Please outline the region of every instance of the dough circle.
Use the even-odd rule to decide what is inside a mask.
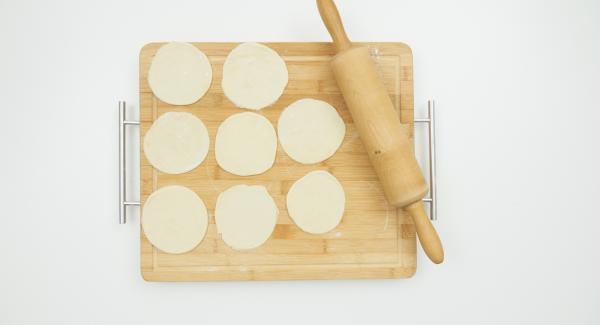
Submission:
[[[230,52],[224,63],[223,70],[222,87],[226,97],[234,103],[237,107],[255,110],[259,110],[276,102],[283,92],[288,82],[288,73],[286,65],[282,58],[272,49],[264,45],[256,43],[244,43],[239,45]]]
[[[223,240],[227,245],[236,250],[246,250],[255,248],[261,245],[269,238],[273,231],[277,222],[278,210],[274,201],[264,186],[260,186],[236,185],[226,190],[219,195],[217,199],[215,213],[215,219],[218,232],[221,234]]]
[[[240,176],[245,176],[261,174],[271,168],[275,160],[277,145],[277,137],[274,129],[270,122],[263,116],[252,112],[244,112],[232,115],[225,120],[218,128],[215,142],[215,150],[216,160],[219,166],[230,173]]]
[[[209,88],[212,81],[212,70],[208,57],[194,46],[188,43],[172,42],[164,45],[157,51],[151,63],[148,74],[148,83],[153,93],[163,102],[174,105],[189,105],[199,100],[206,92]]]
[[[160,171],[170,174],[179,174],[187,172],[198,166],[205,158],[209,149],[209,136],[206,128],[202,121],[191,113],[181,112],[167,112],[162,115],[155,121],[147,132],[144,138],[144,153],[151,164]]]
[[[332,156],[338,149],[343,141],[345,133],[345,123],[339,115],[334,107],[323,101],[308,98],[296,101],[287,107],[281,114],[278,123],[278,130],[279,140],[285,152],[294,160],[300,163],[307,164],[314,164],[325,160]]]
[[[313,234],[322,234],[330,231],[336,227],[340,222],[343,216],[345,207],[345,195],[343,187],[333,175],[326,171],[314,171],[309,173],[294,183],[287,194],[286,201],[288,213],[297,226],[306,232]]]
[[[164,252],[174,254],[184,253],[192,250],[202,241],[206,233],[208,226],[208,216],[206,208],[202,200],[191,190],[182,186],[168,186],[159,189],[151,194],[146,201],[143,208],[142,219],[142,227],[145,235],[148,239],[155,247]]]

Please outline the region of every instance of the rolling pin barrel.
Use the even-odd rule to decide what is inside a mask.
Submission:
[[[355,47],[337,54],[332,62],[332,68],[337,81],[361,138],[384,190],[387,199],[390,204],[397,207],[403,207],[420,200],[426,195],[429,189],[413,153],[413,148],[407,136],[408,132],[398,120],[398,116],[390,97],[381,80],[367,48],[363,47]]]
[[[420,242],[429,258],[436,263],[442,263],[444,256],[441,241],[426,214],[421,199],[426,195],[428,188],[414,154],[407,132],[399,120],[390,97],[370,55],[368,48],[353,46],[346,34],[339,14],[333,0],[317,0],[317,5],[322,18],[333,40],[338,53],[332,60],[333,73],[377,175],[389,203],[395,207],[402,208],[412,216]]]

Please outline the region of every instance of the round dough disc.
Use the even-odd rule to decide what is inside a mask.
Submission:
[[[264,186],[258,186],[236,185],[223,192],[218,196],[215,211],[215,218],[217,229],[225,243],[232,248],[238,250],[244,250],[256,248],[265,242],[271,235],[277,222],[278,210],[274,201]]]
[[[207,129],[201,120],[192,114],[183,112],[167,112],[162,115],[155,121],[147,132],[144,138],[144,153],[151,164],[160,171],[171,174],[178,174],[187,172],[198,166],[205,158],[208,152],[209,146],[209,137]]]
[[[277,139],[275,131],[270,122],[264,117],[256,113],[248,112],[234,114],[227,118],[219,127],[217,131],[215,146],[215,150],[216,160],[219,166],[230,173],[241,176],[245,176],[261,174],[271,168],[274,162],[277,148]]]
[[[163,102],[174,105],[189,105],[199,100],[206,92],[209,88],[212,81],[212,71],[210,63],[206,55],[190,43],[172,42],[162,46],[156,53],[152,61],[148,74],[148,83],[153,93]]]
[[[301,99],[288,106],[281,114],[278,123],[278,130],[279,140],[285,152],[294,160],[300,163],[307,164],[314,164],[325,160],[332,156],[340,146],[344,138],[345,132],[345,123],[339,115],[334,107],[323,101],[312,99]]]
[[[288,82],[288,73],[285,62],[275,51],[264,45],[256,43],[244,43],[239,45],[229,53],[224,63],[223,72],[222,87],[226,96],[238,107],[255,110],[259,110],[276,102],[283,92]]]
[[[148,239],[155,247],[164,252],[174,254],[184,253],[192,250],[201,242],[205,235],[208,227],[208,216],[206,208],[203,202],[194,192],[187,188],[182,186],[168,186],[159,189],[151,194],[146,201],[143,208],[142,219],[142,227],[145,235]]]
[[[306,232],[314,234],[322,234],[330,231],[336,227],[340,222],[344,213],[345,205],[345,194],[342,186],[339,182],[333,175],[326,171],[314,171],[309,173],[294,183],[287,194],[287,209],[290,216],[298,227]]]

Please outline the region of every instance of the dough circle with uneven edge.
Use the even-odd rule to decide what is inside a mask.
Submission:
[[[205,158],[209,149],[209,137],[208,132],[203,122],[193,114],[184,112],[168,112],[161,115],[152,125],[144,137],[144,153],[150,163],[157,169],[165,173],[172,174],[179,174],[187,172],[197,167]]]
[[[218,128],[215,143],[215,154],[218,165],[225,170],[233,174],[240,176],[247,176],[260,174],[271,168],[275,160],[277,145],[277,137],[274,129],[272,125],[264,116],[251,112],[244,112],[232,115],[225,120]]]
[[[239,107],[254,110],[259,110],[276,102],[283,92],[288,82],[288,73],[286,65],[283,59],[272,49],[264,45],[256,43],[244,43],[239,45],[230,52],[225,61],[223,67],[222,88],[227,98]]]
[[[334,229],[340,222],[343,216],[345,208],[345,195],[343,187],[333,175],[326,171],[318,170],[309,173],[294,183],[288,192],[286,199],[287,210],[294,223],[301,229],[306,232],[313,234],[321,234],[326,233]]]
[[[188,105],[196,102],[206,93],[210,86],[212,81],[212,69],[208,57],[201,51],[191,44],[179,42],[172,42],[166,44],[159,48],[152,60],[148,73],[148,82],[153,94],[163,102],[174,105]]]
[[[294,160],[300,163],[307,164],[311,164],[318,163],[327,159],[333,155],[338,149],[343,141],[345,133],[345,124],[334,107],[324,101],[307,98],[296,101],[287,107],[281,114],[278,121],[278,132],[279,140],[285,152]]]
[[[264,186],[260,186],[236,185],[219,194],[216,205],[215,212],[215,219],[217,230],[221,235],[223,240],[227,245],[236,250],[247,250],[255,248],[263,244],[271,235],[277,223],[278,211],[276,204]]]
[[[191,190],[182,186],[168,186],[159,189],[151,194],[145,202],[142,213],[142,227],[145,235],[148,239],[156,248],[164,252],[174,254],[179,254],[191,251],[202,241],[206,233],[208,226],[208,217],[207,210],[202,200]]]

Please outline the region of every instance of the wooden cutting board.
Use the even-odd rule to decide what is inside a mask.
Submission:
[[[179,175],[164,174],[153,168],[146,159],[141,145],[141,206],[153,191],[164,186],[178,184],[194,190],[205,203],[210,215],[208,232],[201,244],[189,253],[176,255],[164,253],[154,248],[141,231],[141,274],[146,281],[266,280],[305,279],[402,278],[412,276],[416,270],[416,251],[415,232],[411,219],[403,212],[388,205],[330,69],[329,62],[335,51],[330,43],[264,43],[280,54],[286,62],[289,73],[289,82],[282,97],[272,106],[259,111],[276,127],[279,115],[286,106],[301,98],[314,98],[328,102],[336,108],[347,125],[346,135],[341,147],[333,157],[319,164],[307,166],[296,163],[279,146],[274,166],[264,174],[247,177],[234,176],[218,167],[214,153],[214,140],[218,126],[228,116],[245,110],[238,108],[224,96],[221,86],[222,68],[226,55],[238,44],[234,43],[193,43],[209,57],[213,71],[212,85],[206,95],[196,103],[188,106],[173,106],[160,101],[152,93],[147,82],[147,73],[154,54],[163,43],[149,43],[140,52],[140,97],[141,143],[146,132],[157,117],[168,111],[186,111],[194,114],[204,122],[209,131],[211,143],[207,158],[200,166],[190,172]],[[224,244],[216,230],[214,219],[214,208],[218,194],[231,186],[242,183],[265,186],[276,202],[280,212],[277,225],[270,239],[257,249],[243,252],[234,251]],[[288,216],[285,204],[286,193],[294,182],[312,170],[327,170],[337,177],[344,187],[346,195],[346,209],[341,225],[325,235],[311,235],[300,230]],[[395,106],[412,139],[413,107],[412,55],[409,47],[401,43],[368,43]]]

